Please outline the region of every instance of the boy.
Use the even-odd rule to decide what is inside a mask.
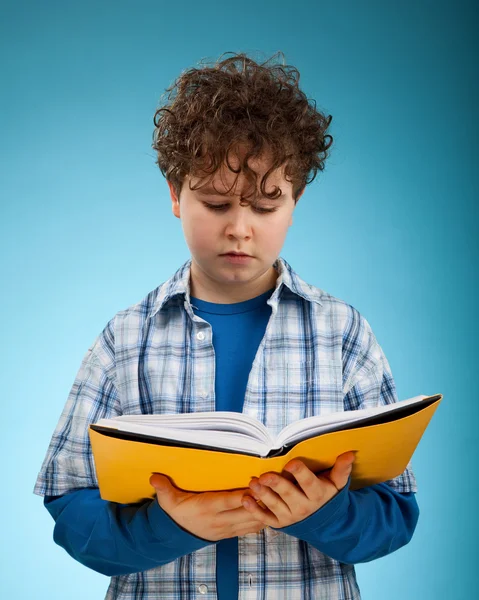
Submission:
[[[208,598],[245,599],[360,598],[353,564],[384,556],[409,542],[417,524],[416,482],[410,468],[392,481],[351,492],[348,485],[354,453],[343,453],[329,472],[316,477],[300,460],[291,461],[282,473],[270,473],[251,481],[249,489],[195,494],[177,488],[161,473],[151,475],[156,499],[129,506],[100,499],[88,436],[88,425],[105,416],[221,410],[243,411],[261,421],[275,434],[290,422],[313,415],[375,406],[397,401],[395,386],[388,363],[367,321],[350,305],[304,282],[279,255],[299,197],[323,165],[333,138],[325,133],[331,121],[315,109],[298,86],[299,73],[291,67],[255,62],[242,53],[182,74],[170,89],[169,103],[156,112],[154,142],[160,169],[168,181],[174,215],[180,219],[191,257],[173,276],[138,303],[114,316],[86,353],[56,429],[35,488],[55,520],[54,539],[82,564],[112,577],[106,598],[131,600]]]

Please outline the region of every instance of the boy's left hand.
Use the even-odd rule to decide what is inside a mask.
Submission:
[[[347,452],[338,457],[333,467],[327,472],[316,476],[300,459],[294,459],[285,466],[284,470],[292,474],[296,480],[297,485],[277,473],[266,473],[257,478],[252,479],[249,486],[255,497],[262,502],[264,509],[249,496],[244,496],[243,505],[255,518],[272,527],[279,528],[291,525],[306,518],[315,512],[335,496],[347,484],[355,457],[354,452]]]

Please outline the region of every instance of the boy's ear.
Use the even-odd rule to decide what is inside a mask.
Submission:
[[[178,218],[180,218],[180,212],[179,199],[174,188],[174,187],[171,182],[167,180],[167,183],[169,187],[171,199],[172,201],[172,211],[174,215]]]

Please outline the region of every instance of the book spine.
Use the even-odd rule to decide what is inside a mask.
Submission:
[[[266,458],[272,458],[284,455],[290,448],[285,445],[280,448],[276,449],[271,449],[269,453],[264,457]]]

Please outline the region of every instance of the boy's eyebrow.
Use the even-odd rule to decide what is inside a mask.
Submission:
[[[231,197],[230,195],[225,193],[221,193],[217,190],[211,187],[204,186],[206,187],[199,188],[196,190],[192,190],[201,195],[211,195],[225,197]],[[256,195],[258,199],[275,200],[283,200],[285,195],[281,192],[281,194],[276,198],[269,198],[260,194]]]

